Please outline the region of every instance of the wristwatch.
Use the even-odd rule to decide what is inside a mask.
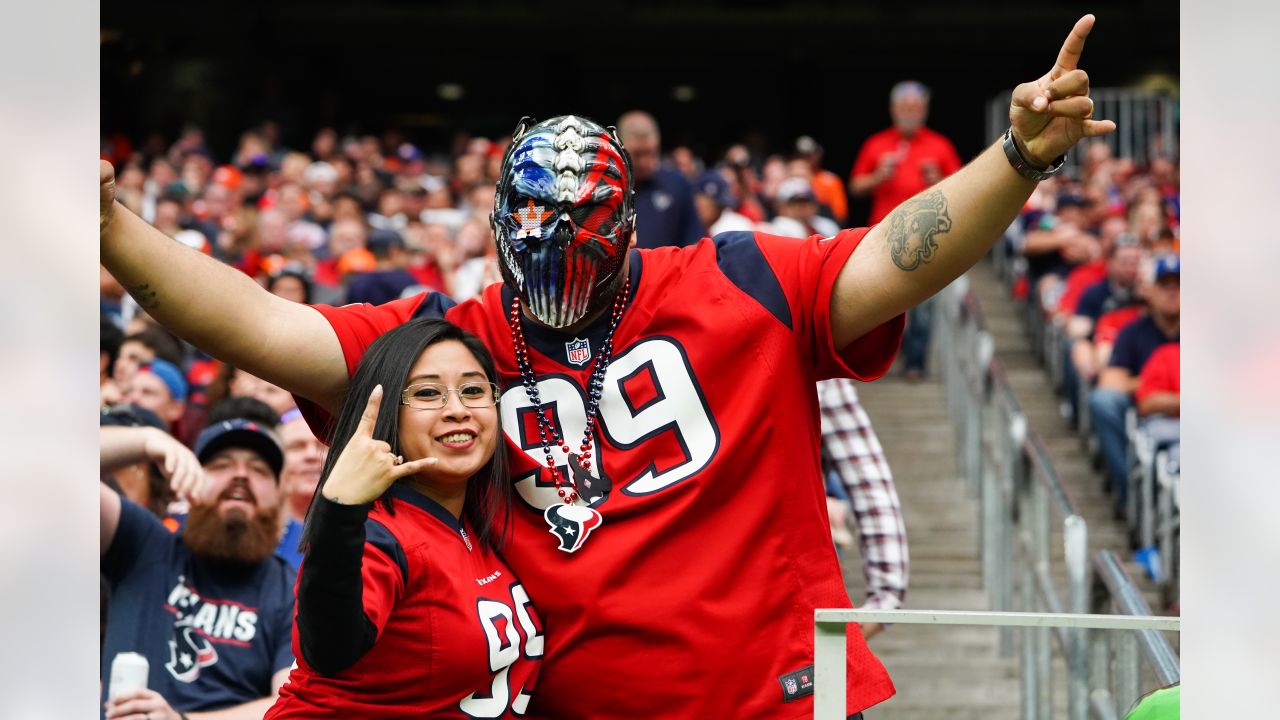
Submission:
[[[1035,168],[1023,157],[1014,140],[1011,126],[1003,136],[1002,148],[1005,154],[1014,170],[1024,177],[1033,181],[1039,182],[1059,173],[1063,169],[1066,158],[1065,154],[1058,157],[1048,168],[1041,170]]]

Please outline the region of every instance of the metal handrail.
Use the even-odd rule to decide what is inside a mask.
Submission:
[[[1016,627],[1029,628],[1034,633],[1063,627],[1072,633],[1109,630],[1137,631],[1141,633],[1156,633],[1160,631],[1180,631],[1180,618],[1168,617],[1073,613],[912,610],[821,609],[814,610],[814,718],[845,718],[847,711],[847,666],[845,661],[847,625],[851,623],[876,623],[942,625],[991,626],[1003,629]],[[1113,718],[1109,692],[1104,688],[1095,688],[1090,697],[1100,717]]]
[[[1090,590],[1125,587],[1112,572],[1109,585],[1092,577],[1088,546],[1088,527],[1072,495],[1059,477],[1042,438],[1028,430],[1026,419],[1002,360],[996,357],[986,315],[964,276],[941,292],[935,330],[949,409],[959,435],[958,449],[969,488],[980,497],[983,578],[995,611],[1028,610],[1082,614],[1090,611]],[[1034,719],[1050,717],[1053,704],[1052,652],[1055,644],[1068,664],[1069,718],[1108,717],[1123,711],[1122,701],[1135,699],[1138,687],[1139,643],[1135,636],[1115,642],[1116,682],[1113,694],[1110,681],[1111,644],[1101,645],[1089,631],[1078,627],[1050,629],[1043,627],[1025,634],[1021,643],[1023,716]],[[1143,649],[1154,666],[1165,666],[1159,677],[1165,680],[1177,657],[1157,633],[1143,640]],[[1066,579],[1065,593],[1055,583],[1053,540],[1055,523],[1061,523]],[[1000,627],[1000,654],[1006,657],[1013,655],[1013,629]],[[1116,601],[1113,612],[1139,615],[1136,604]],[[1141,599],[1126,578],[1129,599]],[[1109,715],[1098,714],[1099,701],[1113,712]]]
[[[1150,607],[1136,587],[1131,577],[1111,550],[1102,550],[1094,558],[1097,578],[1107,589],[1112,600],[1121,614],[1139,616],[1151,614]],[[1168,685],[1180,681],[1180,661],[1166,637],[1151,629],[1139,634],[1140,649],[1162,685]]]
[[[1062,518],[1080,515],[1069,491],[1062,483],[1056,471],[1040,436],[1034,432],[1029,432],[1023,447],[1031,463],[1036,475],[1040,477],[1053,502],[1054,507]]]

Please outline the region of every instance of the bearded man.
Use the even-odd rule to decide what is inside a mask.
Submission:
[[[149,511],[100,484],[101,570],[109,586],[110,598],[101,665],[105,717],[162,720],[208,719],[259,718],[269,708],[293,664],[290,636],[294,605],[292,568],[274,552],[279,541],[281,502],[278,481],[284,458],[280,443],[267,428],[246,419],[231,419],[206,427],[196,442],[196,455],[207,478],[202,489],[191,501],[191,511],[180,531],[172,531]],[[147,458],[142,428],[102,428],[103,472]],[[147,688],[108,699],[110,665],[117,653],[140,652],[150,662]]]

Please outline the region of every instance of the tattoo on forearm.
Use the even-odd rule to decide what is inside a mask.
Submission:
[[[158,292],[151,287],[149,283],[143,283],[138,285],[127,286],[126,289],[134,298],[142,308],[149,311],[159,306]]]
[[[937,248],[937,236],[948,232],[952,227],[945,196],[938,190],[930,190],[905,202],[890,214],[886,245],[894,263],[903,271],[911,271],[933,259]]]

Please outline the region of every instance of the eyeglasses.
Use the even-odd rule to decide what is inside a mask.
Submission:
[[[449,391],[455,392],[463,406],[474,408],[483,408],[495,406],[499,396],[497,384],[486,382],[467,382],[455,388],[437,383],[421,383],[409,386],[403,390],[401,404],[418,409],[441,409],[447,405]]]

